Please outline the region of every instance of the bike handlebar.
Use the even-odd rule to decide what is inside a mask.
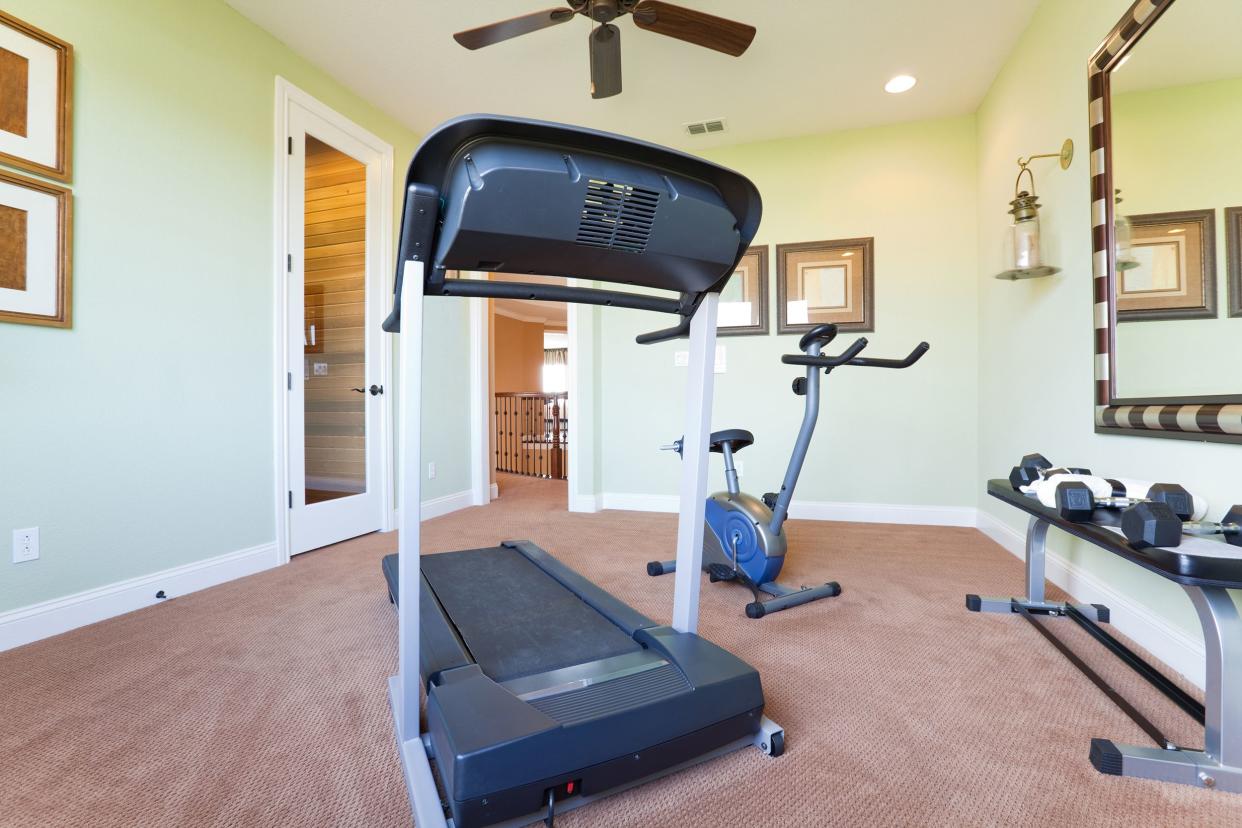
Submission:
[[[834,324],[829,323],[818,325],[802,336],[798,344],[799,350],[805,352],[812,343],[817,342],[822,346],[825,346],[833,340],[838,334],[838,327]]]
[[[887,359],[860,357],[858,355],[868,344],[866,338],[859,338],[846,351],[835,357],[823,356],[815,357],[803,354],[783,355],[781,361],[785,364],[821,367],[827,370],[844,365],[863,367],[876,367],[902,369],[912,366],[931,348],[927,342],[922,342],[914,348],[908,356],[903,359]]]

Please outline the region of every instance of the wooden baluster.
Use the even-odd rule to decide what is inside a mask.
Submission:
[[[560,455],[560,415],[559,398],[553,395],[552,402],[552,438],[551,451],[554,452],[553,472],[552,476],[556,479],[561,479],[563,470],[562,465],[562,459]]]

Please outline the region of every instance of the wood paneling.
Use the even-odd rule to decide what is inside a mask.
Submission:
[[[366,166],[308,135],[306,145],[304,276],[307,322],[315,321],[316,331],[314,350],[307,348],[305,391],[305,453],[308,488],[336,489],[351,486],[360,490],[366,482],[365,408],[368,397],[351,389],[365,386],[365,290]],[[327,376],[314,375],[314,364],[326,365]]]

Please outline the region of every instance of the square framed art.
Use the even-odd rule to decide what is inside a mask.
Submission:
[[[65,182],[70,181],[72,129],[71,123],[73,50],[71,45],[0,10],[0,162]]]
[[[778,245],[776,249],[777,271],[778,333],[804,332],[819,324],[834,323],[843,331],[874,331],[874,238],[860,238]]]
[[[67,188],[0,170],[0,322],[20,323],[66,328],[71,327],[71,258],[72,196]]]
[[[721,294],[717,326],[719,335],[766,335],[769,331],[768,295],[769,291],[768,267],[769,247],[764,245],[748,248]]]
[[[1212,318],[1216,316],[1216,274],[1215,209],[1128,216],[1132,229],[1131,249],[1136,266],[1117,272],[1117,322],[1178,319]]]
[[[1231,207],[1224,210],[1226,237],[1227,264],[1229,283],[1229,317],[1242,317],[1242,207]]]

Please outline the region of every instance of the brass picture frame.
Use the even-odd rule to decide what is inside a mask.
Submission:
[[[1208,209],[1127,216],[1132,228],[1131,250],[1141,266],[1119,270],[1115,279],[1117,323],[1156,320],[1212,318],[1217,317],[1216,210]]]
[[[68,328],[72,325],[72,194],[66,187],[0,170],[0,322],[6,322]],[[32,252],[33,245],[43,246]]]
[[[842,331],[874,332],[874,237],[776,245],[777,271],[778,334],[804,332],[820,324],[833,323]]]
[[[766,244],[748,248],[721,294],[718,316],[717,336],[767,335],[769,331],[769,273],[768,268],[769,248]]]
[[[0,10],[0,163],[65,182],[71,179],[72,154],[73,48],[70,44]],[[31,106],[39,96],[55,96],[50,105]]]

